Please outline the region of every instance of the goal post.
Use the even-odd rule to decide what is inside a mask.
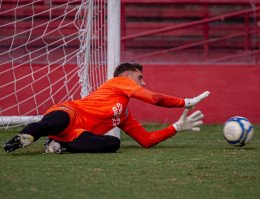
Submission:
[[[107,75],[108,79],[112,78],[115,67],[120,64],[120,58],[121,52],[120,48],[121,40],[120,41],[121,35],[121,22],[120,17],[121,5],[121,1],[119,0],[108,0],[108,18],[107,16],[108,24],[108,35],[107,33],[108,39],[108,43],[107,41],[108,49],[107,63],[108,65],[108,71]]]
[[[8,1],[2,0],[0,10],[0,79],[0,128],[9,128],[15,126],[22,126],[35,121],[38,121],[46,110],[53,105],[64,101],[77,99],[85,96],[100,86],[107,78],[111,78],[115,66],[120,64],[120,1],[116,0],[16,0]],[[117,24],[109,22],[111,13],[116,15],[111,18],[119,20]],[[119,31],[115,35],[115,30]],[[110,42],[115,42],[111,46]]]
[[[108,18],[107,16],[108,24],[108,35],[107,33],[108,40],[107,44],[108,46],[108,50],[107,63],[108,67],[107,78],[109,79],[113,77],[113,73],[116,66],[120,64],[120,57],[121,51],[120,47],[121,41],[121,25],[120,27],[121,21],[120,13],[121,9],[121,1],[119,0],[108,0]],[[120,132],[119,128],[115,127],[115,128],[108,132],[107,134],[110,135],[120,138]]]

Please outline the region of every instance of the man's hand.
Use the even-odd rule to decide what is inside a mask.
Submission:
[[[185,109],[183,112],[182,116],[180,118],[177,122],[173,124],[173,126],[176,130],[178,132],[187,131],[191,130],[192,131],[196,131],[196,132],[200,131],[200,127],[199,126],[203,124],[203,121],[200,119],[204,118],[204,116],[200,110],[199,112],[199,110],[193,113],[189,116],[187,118],[188,109]]]
[[[210,92],[209,91],[205,91],[205,92],[193,98],[186,98],[185,101],[185,108],[189,108],[187,109],[192,110],[194,107],[196,105],[205,98],[209,96]]]

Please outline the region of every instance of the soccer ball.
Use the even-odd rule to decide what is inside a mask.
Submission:
[[[228,143],[234,146],[241,147],[245,145],[250,142],[253,136],[254,130],[252,125],[247,118],[239,116],[236,116],[232,117],[225,122],[223,131],[224,135],[224,137]]]

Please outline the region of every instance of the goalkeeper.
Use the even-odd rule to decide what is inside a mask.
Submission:
[[[135,140],[141,145],[146,148],[151,147],[174,135],[178,132],[187,131],[200,131],[199,126],[203,124],[201,119],[205,116],[198,110],[187,117],[188,109],[192,109],[195,105],[208,96],[209,92],[207,91],[196,97],[183,99],[160,93],[155,93],[144,88],[145,84],[142,73],[142,64],[121,63],[114,71],[114,77],[103,84],[95,91],[82,99],[70,101],[55,105],[48,110],[40,121],[28,125],[17,135],[5,143],[4,147],[5,151],[10,152],[28,146],[41,137],[48,136],[49,140],[45,145],[45,153],[58,153],[64,150],[75,153],[86,152],[91,153],[116,152],[120,146],[120,139],[110,135],[104,135],[111,129],[118,127]],[[183,113],[178,121],[164,129],[151,132],[147,132],[143,126],[132,116],[131,112],[127,106],[130,98],[135,98],[148,103],[158,106],[171,108],[174,107],[186,107]]]

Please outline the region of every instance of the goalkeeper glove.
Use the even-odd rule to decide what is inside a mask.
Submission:
[[[185,101],[185,108],[187,108],[191,110],[193,109],[195,105],[196,105],[205,98],[209,96],[210,92],[209,91],[205,91],[205,92],[193,98],[188,98],[184,99]]]
[[[191,130],[192,131],[196,131],[196,132],[200,131],[200,127],[197,127],[203,124],[203,121],[201,120],[204,116],[200,110],[199,112],[199,110],[193,113],[189,116],[187,118],[188,109],[185,109],[183,112],[182,116],[180,118],[177,122],[173,124],[173,126],[176,130],[178,132],[187,131]]]

